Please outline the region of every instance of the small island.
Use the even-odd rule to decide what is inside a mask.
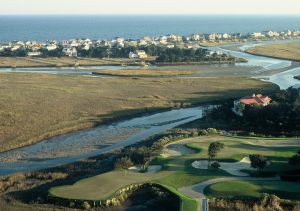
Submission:
[[[298,76],[294,76],[295,79],[300,80],[300,75],[296,75]]]

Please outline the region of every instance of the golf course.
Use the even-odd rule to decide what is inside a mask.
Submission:
[[[104,200],[108,199],[118,190],[128,185],[149,182],[157,183],[167,188],[172,192],[178,195],[181,200],[181,210],[198,210],[200,206],[199,199],[207,197],[224,197],[228,196],[259,197],[264,193],[277,194],[284,199],[299,199],[300,191],[300,183],[281,181],[278,176],[281,172],[293,169],[292,165],[288,164],[288,159],[300,149],[299,139],[289,138],[271,138],[210,135],[208,136],[199,136],[183,139],[166,145],[160,150],[160,154],[152,159],[149,165],[158,165],[162,167],[160,171],[147,173],[134,172],[127,170],[115,170],[78,181],[71,185],[54,187],[49,190],[49,194],[59,198],[70,199],[93,200]],[[266,172],[272,176],[265,177],[237,176],[230,174],[230,171],[222,169],[223,163],[237,163],[230,165],[237,171],[244,173],[254,173],[258,170],[252,168],[245,170],[240,168],[239,162],[251,154],[260,154],[267,158],[268,165],[261,172]],[[224,144],[224,148],[220,151],[214,159],[221,164],[220,168],[214,168],[209,165],[206,169],[196,168],[191,164],[196,161],[207,161],[208,147],[212,142],[218,142]],[[204,186],[199,189],[199,195],[188,194],[192,191],[197,192],[196,189],[189,191],[189,188],[196,185]]]

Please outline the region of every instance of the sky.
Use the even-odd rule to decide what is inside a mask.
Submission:
[[[300,15],[300,0],[0,0],[1,4],[0,11],[0,15],[27,14],[155,14],[235,14],[264,14],[268,15],[273,14],[283,14],[292,15],[296,14]]]

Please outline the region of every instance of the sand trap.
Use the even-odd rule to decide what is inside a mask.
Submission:
[[[151,165],[149,166],[148,167],[147,172],[144,173],[154,173],[160,171],[162,167],[161,165]],[[134,167],[130,167],[129,170],[133,172],[140,172],[140,170],[141,168],[137,166],[132,166]]]
[[[232,163],[226,162],[219,162],[220,166],[220,169],[227,171],[230,174],[237,176],[250,176],[246,173],[244,173],[239,170],[253,170],[255,169],[251,168],[249,157],[246,157],[241,160],[242,161]],[[208,160],[202,160],[198,161],[194,161],[191,165],[195,168],[200,169],[207,169],[208,167]]]
[[[275,142],[275,141],[270,143],[270,141],[268,140],[253,140],[249,141],[244,142],[251,145],[259,146],[268,147],[282,147],[299,146],[300,144],[300,140],[279,140]]]
[[[164,148],[162,153],[161,156],[166,157],[173,157],[180,156],[186,154],[190,154],[195,153],[195,150],[189,148],[184,145],[186,144],[171,144],[169,145],[168,145]]]

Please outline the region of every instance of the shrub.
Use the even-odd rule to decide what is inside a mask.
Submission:
[[[91,205],[86,201],[82,204],[82,208],[86,210],[91,209]]]
[[[203,136],[208,135],[208,132],[205,130],[203,129],[199,131],[198,134],[199,136]]]
[[[214,135],[218,133],[218,131],[214,128],[207,128],[206,130],[209,135]]]
[[[248,136],[255,137],[257,135],[253,132],[249,132],[248,135]]]
[[[198,136],[198,132],[197,131],[193,131],[191,134],[191,136],[196,137],[194,136]]]
[[[220,168],[220,165],[218,161],[216,161],[212,163],[211,166],[212,167],[216,169]]]

